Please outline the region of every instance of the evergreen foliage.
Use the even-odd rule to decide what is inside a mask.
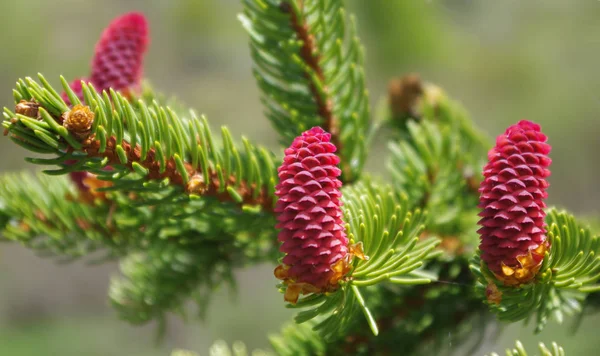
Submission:
[[[131,218],[126,210],[110,217],[109,211],[111,207],[107,205],[94,206],[69,198],[74,196],[74,190],[63,177],[52,177],[41,174],[20,173],[22,174],[8,174],[0,178],[0,225],[3,239],[18,242],[44,256],[54,256],[63,260],[71,260],[100,251],[108,257],[124,256],[132,245],[127,236],[136,232],[121,222]]]
[[[285,325],[279,334],[269,336],[273,351],[280,355],[366,355],[402,352],[407,355],[436,354],[446,351],[448,335],[467,349],[475,350],[484,336],[485,326],[496,319],[509,323],[533,318],[537,332],[552,318],[561,323],[565,314],[580,312],[587,298],[591,304],[598,303],[600,241],[594,230],[568,213],[548,208],[547,235],[551,245],[533,282],[516,286],[503,285],[481,262],[477,248],[478,188],[491,140],[477,130],[463,108],[435,85],[425,83],[403,113],[384,108],[384,121],[373,125],[365,83],[362,50],[352,18],[345,13],[341,0],[242,0],[244,11],[239,18],[249,35],[250,51],[265,113],[286,147],[303,131],[319,125],[329,132],[338,150],[342,175],[343,222],[350,243],[348,264],[331,291],[303,290],[297,303],[285,305],[298,311],[293,322]],[[224,286],[235,290],[234,270],[253,264],[276,261],[281,257],[274,212],[281,156],[245,138],[234,139],[225,126],[216,136],[206,120],[145,84],[140,92],[97,91],[91,83],[82,82],[83,101],[62,76],[60,89],[42,77],[19,79],[13,92],[14,104],[4,109],[5,136],[36,156],[26,159],[31,164],[47,166],[43,173],[8,174],[0,177],[0,232],[4,239],[65,261],[84,257],[94,263],[117,258],[123,275],[112,279],[109,298],[121,318],[137,325],[156,320],[163,329],[167,312],[185,315],[184,304],[193,298],[202,317],[214,290]],[[362,172],[370,142],[382,127],[389,129],[389,168],[392,179],[390,184]],[[230,347],[220,340],[209,350],[211,355],[249,355],[242,342]],[[83,190],[66,177],[69,173],[87,171],[89,190]],[[550,349],[540,345],[542,355],[565,355],[555,343]],[[506,355],[527,355],[520,343]],[[176,349],[172,355],[186,356],[194,353]],[[277,286],[283,293],[289,286],[286,280]],[[267,355],[258,349],[251,355]],[[389,95],[407,95],[400,90]]]
[[[239,18],[250,37],[250,52],[255,64],[254,74],[262,94],[262,101],[265,106],[265,114],[282,137],[282,143],[287,144],[300,133],[314,126],[321,126],[333,136],[332,142],[338,147],[342,161],[342,181],[353,181],[358,178],[365,162],[370,135],[368,94],[366,90],[363,65],[364,57],[363,49],[357,37],[354,19],[346,17],[342,1],[333,0],[303,1],[256,0],[243,0],[244,12]]]
[[[377,322],[371,312],[367,302],[360,290],[384,282],[401,285],[427,284],[434,280],[436,276],[419,269],[430,259],[440,254],[433,251],[439,241],[435,239],[419,240],[418,233],[423,230],[421,214],[418,210],[413,213],[406,210],[407,201],[397,201],[385,186],[378,187],[368,181],[355,184],[344,190],[345,217],[350,222],[346,229],[351,232],[349,236],[351,242],[362,244],[367,259],[356,258],[352,267],[352,279],[343,285],[340,290],[330,294],[312,295],[299,300],[292,308],[312,308],[301,312],[295,318],[296,322],[301,323],[317,317],[321,319],[314,327],[327,340],[343,337],[351,326],[356,323],[356,315],[362,311],[374,336],[379,333]]]
[[[599,238],[591,233],[589,229],[583,227],[569,214],[551,209],[547,216],[548,236],[552,247],[550,253],[547,253],[537,278],[536,283],[516,288],[505,287],[499,283],[494,283],[502,295],[501,303],[490,303],[491,310],[496,314],[500,320],[515,321],[535,317],[536,331],[541,331],[551,316],[558,322],[562,322],[565,313],[570,314],[581,310],[581,304],[587,293],[595,292],[600,289],[600,285],[596,284],[600,276],[599,271],[600,261],[597,257]],[[494,279],[488,269],[480,263],[478,257],[474,257],[470,267],[478,278],[477,288],[481,297],[485,298],[487,285]]]
[[[541,356],[564,356],[565,354],[564,349],[555,343],[552,343],[551,349],[547,348],[543,343],[539,343],[538,348]],[[505,355],[508,356],[527,356],[528,354],[521,342],[517,341],[514,349],[507,349]],[[499,354],[493,353],[489,356],[497,356]]]

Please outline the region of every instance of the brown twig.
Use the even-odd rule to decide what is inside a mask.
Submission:
[[[190,178],[187,184],[177,169],[175,161],[172,157],[166,161],[165,169],[162,173],[159,161],[156,158],[156,153],[154,149],[149,150],[145,159],[141,160],[141,148],[137,144],[134,148],[127,142],[124,141],[120,144],[126,154],[127,160],[126,167],[133,171],[133,162],[136,162],[148,170],[148,178],[157,180],[167,178],[171,184],[182,186],[188,194],[200,194],[204,196],[211,196],[215,197],[221,201],[235,201],[226,190],[220,191],[221,185],[218,173],[212,170],[209,173],[209,181],[204,183],[202,173],[194,169],[191,164],[184,162],[184,166],[187,173]],[[230,176],[226,181],[226,186],[236,186],[236,191],[242,198],[241,204],[260,205],[267,211],[272,211],[273,207],[272,202],[265,188],[262,188],[257,198],[254,198],[254,191],[258,188],[254,185],[250,185],[242,181],[237,184],[235,176]],[[88,157],[99,157],[108,159],[107,165],[119,165],[122,164],[116,151],[117,143],[115,137],[111,137],[107,140],[104,152],[100,152],[100,141],[92,137],[82,142],[83,146],[82,150],[88,154]]]

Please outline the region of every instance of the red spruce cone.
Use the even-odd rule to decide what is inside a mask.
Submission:
[[[547,196],[546,189],[549,185],[545,179],[550,175],[549,167],[551,160],[548,155],[552,147],[546,143],[547,138],[540,130],[540,125],[524,120],[509,127],[504,134],[497,137],[496,144],[488,153],[488,164],[483,168],[484,180],[478,190],[481,194],[479,207],[483,209],[479,223],[482,227],[478,232],[481,236],[480,250],[482,260],[496,277],[507,285],[519,285],[531,281],[539,270],[546,250],[550,247],[545,234],[545,205],[544,200]]]
[[[275,208],[279,223],[275,226],[281,230],[277,238],[283,243],[280,250],[286,254],[281,265],[275,271],[276,277],[283,280],[287,285],[285,300],[295,303],[300,293],[320,293],[336,289],[339,281],[347,271],[348,260],[351,256],[348,252],[348,239],[344,231],[342,217],[340,188],[342,184],[338,178],[342,172],[337,166],[340,160],[334,153],[337,149],[330,141],[331,135],[319,127],[314,127],[295,139],[290,148],[286,149],[283,162],[278,171],[280,182],[277,186],[275,193],[279,198]]]
[[[132,12],[121,16],[113,20],[103,32],[100,39],[96,45],[91,67],[91,73],[89,78],[79,78],[73,81],[70,86],[82,101],[83,99],[81,80],[91,82],[97,91],[101,92],[110,88],[116,91],[120,91],[126,95],[128,91],[139,86],[143,71],[143,59],[149,43],[149,33],[146,19],[142,13]],[[62,97],[65,102],[70,105],[67,95],[63,92]]]
[[[94,58],[92,62],[92,71],[90,79],[96,89],[100,91],[111,88],[117,91],[128,89],[139,84],[143,71],[143,60],[149,40],[147,22],[143,14],[134,12],[115,18],[104,31],[96,46]]]

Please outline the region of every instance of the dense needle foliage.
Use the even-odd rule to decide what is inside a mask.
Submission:
[[[490,322],[532,320],[537,332],[552,320],[561,323],[564,315],[581,312],[583,304],[600,289],[600,240],[593,230],[567,212],[544,206],[549,147],[537,124],[521,122],[493,141],[477,129],[462,107],[438,87],[413,75],[390,81],[388,107],[373,119],[365,83],[364,55],[353,17],[345,12],[342,0],[244,0],[240,23],[248,33],[253,70],[266,114],[287,150],[274,152],[244,137],[233,137],[225,126],[215,132],[208,119],[165,99],[150,86],[140,87],[144,53],[149,42],[146,20],[140,12],[119,17],[103,32],[92,60],[90,79],[70,81],[61,77],[58,87],[44,77],[19,79],[13,92],[14,103],[4,108],[4,136],[33,154],[27,162],[46,167],[42,174],[10,174],[0,177],[0,230],[2,238],[66,261],[94,255],[90,262],[119,259],[122,276],[113,280],[108,295],[120,317],[134,324],[165,320],[167,312],[184,313],[184,304],[192,298],[202,312],[208,308],[212,291],[225,284],[235,286],[235,269],[268,261],[276,266],[273,279],[289,308],[298,309],[295,319],[269,338],[273,349],[252,354],[306,355],[385,354],[437,354],[444,352],[448,333],[465,348],[474,347]],[[362,170],[368,158],[382,154],[368,151],[373,137],[389,140],[389,183]],[[243,343],[229,346],[219,341],[210,350],[212,355],[248,354]],[[555,343],[551,348],[540,345],[542,355],[565,355]],[[520,342],[507,355],[527,355]],[[173,355],[193,354],[179,349]]]

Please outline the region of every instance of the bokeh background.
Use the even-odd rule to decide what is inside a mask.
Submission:
[[[408,72],[418,72],[427,80],[439,84],[468,108],[477,124],[492,136],[523,117],[540,123],[552,142],[553,169],[549,202],[569,209],[575,213],[597,217],[600,192],[597,186],[600,165],[596,155],[600,148],[600,70],[600,2],[595,0],[503,0],[404,0],[376,1],[348,0],[348,8],[357,15],[359,33],[367,50],[367,78],[373,105],[385,95],[387,79]],[[214,127],[228,124],[234,135],[244,134],[277,150],[277,137],[262,114],[253,77],[246,35],[235,17],[242,7],[236,0],[0,0],[0,105],[12,105],[11,90],[17,78],[42,73],[55,84],[60,73],[69,79],[87,74],[94,45],[100,33],[113,17],[130,10],[142,10],[150,20],[152,41],[146,63],[146,76],[160,90],[173,94],[208,117]],[[251,347],[267,347],[266,333],[274,332],[292,315],[283,307],[282,298],[275,290],[271,264],[239,272],[240,289],[236,297],[228,290],[219,291],[203,324],[191,315],[187,323],[172,317],[164,343],[155,346],[156,325],[135,327],[118,320],[106,301],[110,276],[118,273],[117,263],[92,267],[80,262],[64,265],[37,257],[22,247],[5,244],[0,245],[0,355],[166,355],[177,346],[205,353],[214,339],[243,340]],[[561,326],[552,325],[535,338],[529,328],[517,325],[501,328],[499,336],[490,336],[476,354],[503,349],[519,338],[531,347],[538,341],[560,341],[570,355],[596,355],[600,342],[596,336],[599,317],[587,315],[576,335],[571,332],[572,319]],[[23,163],[24,151],[0,136],[0,172],[34,168]],[[376,171],[383,165],[384,147],[375,146],[369,166]]]

